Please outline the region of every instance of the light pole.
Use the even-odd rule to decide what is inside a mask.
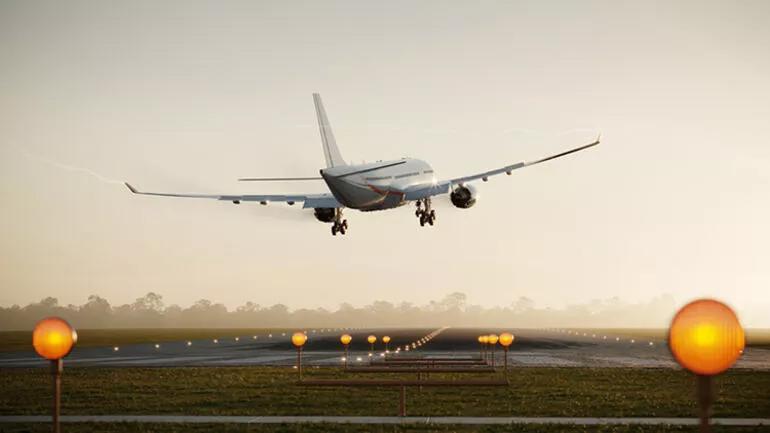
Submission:
[[[495,363],[495,348],[499,338],[496,334],[490,334],[488,337],[488,341],[491,346],[492,346],[491,357],[491,364],[494,369]]]
[[[487,358],[487,351],[488,337],[487,335],[483,335],[478,337],[478,341],[479,341],[481,345],[481,349],[482,357],[486,362]]]
[[[307,340],[307,335],[302,332],[295,332],[291,338],[292,343],[297,349],[297,365],[299,381],[303,380],[302,379],[302,367],[301,360],[302,348]]]
[[[374,335],[368,335],[367,340],[370,344],[369,362],[371,363],[372,358],[374,350],[374,343],[377,341],[377,337]]]
[[[508,370],[508,352],[509,346],[514,342],[514,337],[511,333],[505,332],[500,334],[499,338],[499,342],[503,347],[505,355],[504,362],[504,370],[506,374]]]
[[[349,345],[352,340],[352,336],[348,334],[343,334],[340,338],[340,340],[344,347],[344,367],[347,368],[348,364],[348,351]]]
[[[65,320],[57,317],[48,317],[38,322],[33,330],[32,341],[35,351],[42,357],[51,361],[51,371],[53,378],[53,391],[54,397],[52,419],[52,431],[55,433],[60,433],[61,387],[61,379],[63,371],[63,358],[67,356],[77,341],[77,333]]]
[[[390,352],[389,351],[389,342],[391,341],[391,337],[386,335],[387,336],[383,336],[382,340],[385,345],[386,353]]]
[[[681,366],[697,375],[697,396],[699,407],[700,433],[710,432],[710,422],[711,406],[714,399],[713,376],[720,374],[732,366],[742,354],[745,344],[745,333],[735,313],[726,305],[718,301],[709,299],[699,299],[688,304],[678,311],[671,323],[669,331],[669,347],[674,357]]]

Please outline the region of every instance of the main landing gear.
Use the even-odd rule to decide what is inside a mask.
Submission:
[[[427,223],[432,226],[436,219],[436,215],[435,210],[431,209],[431,198],[425,198],[420,200],[416,201],[416,207],[415,216],[419,217],[420,226],[425,226],[426,222]]]
[[[347,220],[342,218],[342,209],[335,209],[335,215],[333,223],[331,230],[332,235],[336,236],[338,232],[342,235],[345,235],[348,228]]]

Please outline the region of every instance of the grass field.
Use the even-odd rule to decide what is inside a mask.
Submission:
[[[64,375],[63,414],[174,414],[199,415],[397,415],[398,391],[393,388],[307,388],[295,384],[295,369],[274,367],[211,367],[207,368],[67,368]],[[668,369],[527,368],[510,372],[510,386],[482,388],[426,388],[421,392],[411,388],[407,392],[407,414],[420,416],[694,416],[694,377],[683,371]],[[713,415],[721,417],[767,417],[770,412],[770,372],[737,370],[716,378],[717,399]],[[50,378],[46,368],[34,369],[0,369],[0,415],[46,414],[49,408]],[[327,378],[342,377],[344,373],[334,367],[307,370],[306,378]],[[430,378],[460,378],[457,374],[434,375]],[[344,377],[357,377],[348,373]]]
[[[140,424],[118,423],[112,424],[101,423],[97,424],[65,424],[62,429],[67,432],[84,433],[100,432],[109,433],[122,433],[135,432],[146,433],[157,432],[180,433],[192,432],[253,433],[259,432],[272,433],[292,433],[303,432],[326,433],[345,433],[360,432],[383,433],[457,432],[466,433],[476,432],[485,433],[507,432],[518,433],[554,433],[567,431],[571,432],[622,433],[656,433],[661,432],[694,433],[699,430],[694,426],[581,426],[527,425],[479,426],[389,425],[342,425],[338,424],[246,425],[208,424]],[[51,431],[49,424],[40,423],[25,425],[0,425],[0,432],[17,433],[27,432],[32,433]],[[753,433],[768,432],[767,427],[731,427],[713,426],[713,433]]]
[[[148,343],[160,343],[172,341],[197,340],[219,338],[260,336],[272,333],[290,332],[284,328],[226,328],[222,329],[208,328],[206,329],[86,329],[78,330],[78,347],[93,347]],[[1,331],[0,336],[0,352],[31,350],[31,331]]]

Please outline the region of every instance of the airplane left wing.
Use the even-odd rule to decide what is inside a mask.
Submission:
[[[451,192],[455,185],[462,185],[466,183],[478,180],[487,181],[489,177],[505,173],[509,175],[515,170],[526,167],[538,164],[568,155],[600,144],[600,136],[598,136],[594,142],[553,155],[532,161],[524,161],[513,164],[481,173],[440,181],[433,185],[427,186],[419,186],[413,189],[408,189],[404,191],[404,196],[405,200],[418,200]]]
[[[450,186],[478,180],[487,181],[489,177],[505,173],[506,174],[510,175],[512,171],[522,168],[527,167],[545,162],[571,154],[600,144],[600,136],[598,136],[594,142],[556,154],[533,161],[526,161],[520,162],[510,165],[485,172],[453,179],[446,181]]]
[[[259,202],[262,204],[267,204],[271,202],[283,202],[292,205],[298,202],[303,202],[303,208],[339,208],[344,207],[330,193],[308,194],[282,195],[243,195],[197,194],[164,193],[154,192],[146,192],[140,191],[128,183],[125,183],[126,187],[134,194],[168,197],[195,198],[211,199],[223,201],[230,201],[237,204],[243,201]]]

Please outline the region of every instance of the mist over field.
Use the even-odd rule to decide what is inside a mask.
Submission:
[[[422,305],[405,302],[396,303],[379,300],[364,306],[355,306],[343,302],[335,311],[323,308],[309,309],[293,309],[283,304],[265,306],[249,302],[230,310],[223,304],[203,298],[186,307],[165,304],[162,295],[151,292],[129,304],[113,305],[106,299],[96,295],[89,296],[87,302],[81,305],[60,305],[56,298],[50,297],[23,307],[17,305],[0,308],[0,330],[30,330],[40,318],[52,315],[60,316],[68,320],[77,328],[142,328],[263,327],[320,327],[443,326],[574,327],[666,327],[677,307],[671,295],[660,296],[641,303],[628,303],[616,298],[603,300],[595,299],[583,304],[576,304],[560,309],[539,307],[535,300],[523,296],[512,300],[505,306],[489,308],[468,303],[466,294],[459,292],[450,293],[441,299]]]

